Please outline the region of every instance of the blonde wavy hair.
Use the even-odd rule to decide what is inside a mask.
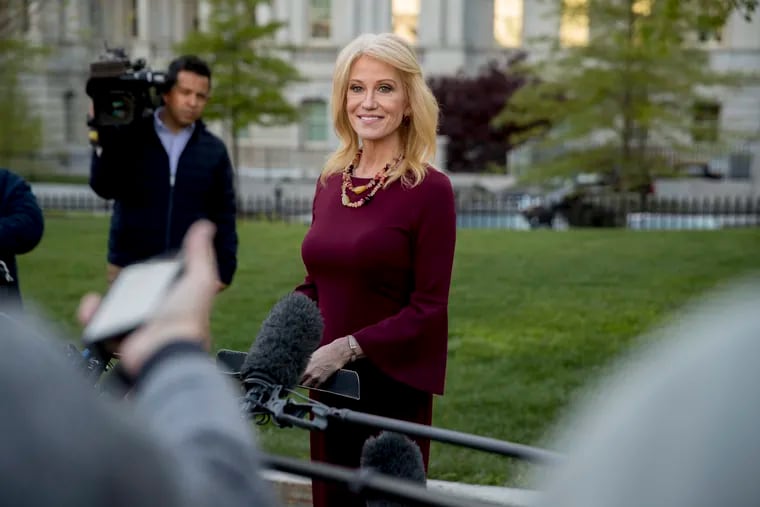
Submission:
[[[361,56],[366,55],[392,66],[399,72],[411,111],[409,122],[401,123],[401,138],[404,160],[388,174],[385,187],[400,178],[405,186],[415,186],[423,180],[427,170],[427,162],[435,156],[439,107],[436,100],[423,77],[421,68],[413,50],[405,40],[392,33],[362,34],[348,44],[339,54],[333,76],[332,105],[333,124],[340,143],[338,149],[328,158],[320,178],[323,184],[332,175],[342,172],[353,160],[360,146],[358,136],[351,126],[346,109],[346,98],[352,64]]]

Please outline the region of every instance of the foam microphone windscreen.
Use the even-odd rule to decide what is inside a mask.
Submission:
[[[318,346],[321,339],[323,328],[323,321],[317,305],[307,296],[296,291],[287,295],[277,302],[263,322],[260,330],[241,368],[241,378],[262,380],[271,384],[283,386],[288,389],[294,387],[300,379],[311,355]]]
[[[426,480],[423,458],[418,445],[406,436],[398,433],[385,431],[376,436],[368,438],[363,446],[360,462],[361,468],[374,470],[382,474],[424,484]],[[406,507],[407,504],[397,500],[386,499],[376,494],[367,498],[367,507]]]
[[[409,438],[399,433],[384,431],[377,436],[368,438],[363,446],[360,464],[362,468],[371,468],[383,474],[425,484],[426,478],[422,454],[417,444]]]

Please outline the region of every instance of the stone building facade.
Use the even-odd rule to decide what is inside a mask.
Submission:
[[[572,41],[583,37],[584,28],[546,14],[554,0],[272,0],[271,6],[262,6],[256,17],[284,21],[285,27],[277,33],[278,41],[292,48],[288,56],[307,80],[286,89],[286,96],[304,112],[301,123],[280,127],[249,127],[240,137],[242,169],[300,170],[318,168],[336,142],[329,120],[330,81],[334,62],[340,48],[361,32],[395,31],[411,40],[417,49],[427,76],[476,71],[490,59],[511,51],[528,48],[534,36],[552,35]],[[44,120],[44,153],[64,170],[81,171],[85,166],[88,149],[84,119],[88,99],[84,92],[89,63],[102,53],[104,45],[125,47],[131,56],[145,58],[154,69],[164,68],[173,55],[173,45],[184,38],[188,32],[203,25],[209,5],[203,0],[17,0],[23,7],[23,22],[18,23],[24,36],[52,48],[50,59],[33,75],[27,77],[27,89],[35,107]],[[736,14],[726,25],[721,42],[710,43],[711,62],[716,69],[760,70],[760,15],[748,22]],[[750,86],[719,97],[715,122],[747,132],[750,137],[760,137],[760,86]]]

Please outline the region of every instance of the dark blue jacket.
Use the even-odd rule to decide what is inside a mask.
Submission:
[[[9,303],[21,303],[16,256],[28,252],[38,245],[43,235],[44,225],[43,215],[35,197],[26,181],[9,170],[0,168],[0,306]]]
[[[90,176],[90,186],[101,197],[114,200],[108,248],[108,261],[118,266],[124,266],[179,249],[184,235],[194,221],[205,217],[215,223],[217,228],[215,244],[220,280],[226,284],[231,283],[237,264],[236,206],[232,167],[226,148],[220,139],[208,131],[203,123],[199,121],[178,162],[175,184],[171,187],[169,158],[155,130],[151,115],[130,127],[104,129],[99,136],[100,147],[93,153]]]

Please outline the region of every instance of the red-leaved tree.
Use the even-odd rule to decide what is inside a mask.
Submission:
[[[446,151],[447,169],[452,172],[506,172],[506,154],[513,147],[509,141],[513,134],[536,127],[507,122],[499,127],[493,127],[490,122],[505,106],[514,92],[525,84],[525,79],[513,70],[526,58],[523,52],[509,58],[503,63],[492,61],[477,75],[468,76],[461,73],[453,76],[433,76],[427,81],[440,105],[441,112],[439,134],[449,137]]]

